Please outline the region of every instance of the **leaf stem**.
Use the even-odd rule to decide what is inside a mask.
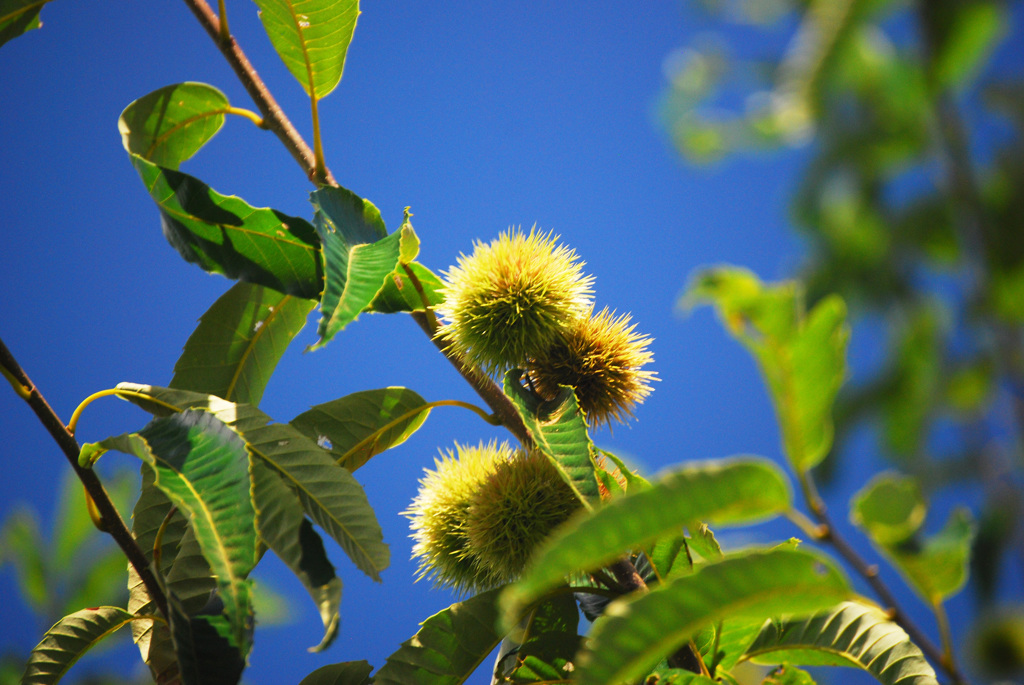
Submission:
[[[941,598],[934,598],[931,603],[938,627],[943,651],[942,657],[943,667],[949,670],[951,669],[956,670],[955,655],[950,627],[947,615],[943,604]]]
[[[231,39],[230,29],[229,29],[225,3],[224,0],[218,0],[218,15],[220,26],[219,34],[222,43],[229,43]]]
[[[232,68],[261,113],[267,129],[274,133],[304,170],[311,181],[319,185],[338,185],[328,169],[323,166],[321,175],[317,174],[316,156],[289,120],[233,37],[228,35],[225,41],[222,32],[222,23],[205,0],[183,0],[213,40]]]
[[[930,660],[940,665],[952,678],[954,683],[962,685],[969,685],[969,682],[955,664],[947,662],[943,654],[928,637],[909,617],[905,611],[901,609],[894,595],[880,577],[877,565],[869,565],[838,532],[828,515],[827,508],[817,493],[811,472],[808,470],[797,473],[805,497],[814,498],[808,501],[808,505],[819,524],[820,535],[819,540],[831,545],[870,586],[882,602],[893,620],[903,628],[911,639]]]
[[[81,448],[74,436],[65,426],[4,344],[0,338],[0,366],[16,391],[26,402],[62,451],[93,501],[109,533],[120,547],[144,584],[149,595],[163,616],[168,616],[167,600],[155,576],[150,569],[149,562],[114,505],[95,472],[79,466],[78,459]],[[17,387],[22,388],[26,393],[17,392]]]
[[[421,282],[412,269],[408,264],[402,264],[402,267],[420,298],[426,314],[426,319],[429,326],[429,331],[432,336],[436,335],[439,324],[435,313],[428,299]]]
[[[247,109],[230,106],[224,109],[226,113],[241,116],[248,119],[258,127],[264,129],[269,129],[267,122],[256,113]]]
[[[318,185],[324,185],[328,173],[323,148],[319,115],[318,110],[318,98],[314,92],[310,97],[313,134],[314,165],[313,176],[314,182]]]

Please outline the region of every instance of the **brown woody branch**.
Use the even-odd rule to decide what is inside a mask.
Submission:
[[[168,615],[167,600],[149,564],[148,560],[111,500],[95,472],[79,466],[78,459],[81,448],[74,436],[56,414],[1,339],[0,342],[0,366],[10,381],[19,385],[15,390],[22,396],[65,455],[98,510],[105,528],[122,550],[140,577],[150,597],[164,616]]]

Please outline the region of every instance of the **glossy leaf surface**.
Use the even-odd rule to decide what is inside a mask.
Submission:
[[[246,444],[236,433],[210,413],[187,410],[168,417],[156,419],[140,432],[102,441],[101,446],[137,456],[153,469],[155,476],[154,484],[180,509],[188,513],[190,526],[206,560],[216,576],[224,611],[231,623],[231,642],[243,655],[248,652],[248,624],[251,614],[250,584],[246,577],[256,563],[256,532],[253,523],[255,516],[251,501]]]
[[[341,80],[347,52],[360,11],[358,0],[254,0],[260,9],[260,18],[272,44],[292,75],[297,79],[309,96],[319,99],[329,94]]]
[[[63,618],[50,628],[30,655],[21,683],[25,685],[51,685],[58,682],[77,660],[87,651],[105,638],[131,621],[141,619],[118,607],[105,606],[80,610]]]
[[[425,400],[412,390],[400,386],[381,389],[362,391],[316,406],[294,418],[290,423],[305,435],[319,443],[323,440],[330,442],[330,451],[338,464],[353,472],[374,456],[403,442],[423,424],[429,413]]]
[[[891,621],[877,608],[853,602],[845,602],[834,608],[806,619],[768,622],[745,651],[742,659],[765,663],[787,662],[798,665],[829,665],[855,667],[870,672],[878,681],[886,685],[937,685],[936,672],[900,626]]]
[[[419,245],[410,225],[406,224],[398,231],[388,236],[379,212],[374,205],[342,187],[324,187],[310,195],[315,208],[314,225],[323,247],[325,282],[320,308],[321,318],[318,328],[320,339],[311,349],[320,349],[372,303],[398,264],[402,254],[408,255],[410,245]]]
[[[315,305],[314,301],[284,294],[263,286],[240,282],[233,286],[201,316],[199,325],[190,336],[176,364],[169,387],[214,395],[236,402],[258,405],[271,375],[290,342],[304,326],[309,313]]]
[[[423,298],[408,275],[403,269],[397,269],[390,278],[384,280],[384,285],[365,311],[376,313],[390,313],[420,311],[424,310]],[[434,273],[418,262],[411,262],[408,266],[417,279],[430,306],[435,307],[444,300],[441,290],[443,283]]]
[[[520,383],[521,371],[514,368],[505,375],[503,391],[512,401],[537,447],[553,461],[562,476],[586,506],[592,507],[600,503],[600,493],[595,472],[593,452],[594,448],[587,431],[585,419],[579,407],[573,390],[567,386],[562,386],[558,396],[551,400],[542,400]]]
[[[133,153],[131,159],[147,190],[159,207],[164,236],[186,261],[196,264],[206,271],[264,286],[306,299],[319,299],[322,269],[319,252],[319,242],[311,225],[303,219],[286,215],[273,209],[253,207],[238,197],[221,195],[204,183],[189,175],[160,167]]]
[[[386,663],[374,676],[374,685],[458,685],[466,681],[500,641],[502,636],[495,632],[497,613],[496,603],[500,588],[479,594],[465,601],[454,604],[424,621],[420,630],[387,659]]]
[[[159,416],[190,408],[200,408],[210,412],[242,435],[250,451],[273,469],[298,496],[308,516],[337,542],[359,569],[379,581],[379,572],[389,564],[389,551],[383,541],[380,526],[362,488],[349,471],[336,465],[328,452],[290,425],[269,423],[269,417],[250,405],[231,403],[215,396],[144,385],[122,383],[117,386],[122,392],[122,397]]]
[[[748,458],[690,464],[661,478],[649,487],[612,500],[591,515],[573,519],[558,529],[536,554],[529,569],[520,582],[511,587],[502,599],[505,621],[513,621],[522,609],[562,582],[565,577],[577,571],[600,568],[631,549],[641,548],[662,536],[678,533],[681,528],[699,521],[724,525],[763,520],[790,508],[790,493],[786,479],[777,466],[767,460]]]
[[[50,0],[0,0],[0,46],[13,39],[31,30],[40,28],[41,24],[39,17],[42,7]]]
[[[229,106],[228,99],[221,91],[205,83],[186,82],[163,87],[131,103],[122,113],[118,121],[118,126],[125,149],[159,166],[175,169],[192,156],[221,129]]]
[[[609,605],[604,617],[596,622],[586,646],[578,658],[576,676],[583,685],[611,684],[642,677],[659,661],[688,640],[700,629],[718,620],[768,618],[776,614],[799,615],[817,611],[847,599],[851,592],[838,570],[821,557],[800,551],[780,549],[729,556],[719,562],[704,566],[694,573],[642,595],[621,599]]]

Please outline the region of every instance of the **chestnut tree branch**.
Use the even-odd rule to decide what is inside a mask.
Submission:
[[[81,448],[76,439],[56,414],[0,338],[0,366],[17,394],[24,399],[65,455],[96,507],[106,530],[114,539],[138,574],[151,598],[163,616],[168,616],[167,599],[150,567],[148,560],[111,500],[95,472],[79,466],[78,459]]]

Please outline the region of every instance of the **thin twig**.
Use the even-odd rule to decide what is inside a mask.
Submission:
[[[940,665],[952,678],[954,682],[963,685],[970,683],[956,665],[943,657],[943,653],[913,621],[899,605],[894,594],[880,578],[878,567],[867,563],[838,532],[828,514],[826,506],[818,494],[810,472],[805,472],[798,475],[808,497],[808,505],[814,517],[820,523],[818,540],[829,543],[850,565],[854,571],[865,579],[882,602],[892,620],[903,628],[911,639],[931,661]]]
[[[325,166],[318,172],[314,153],[289,120],[233,37],[224,40],[221,34],[220,20],[205,0],[185,0],[185,4],[190,8],[228,62],[262,114],[268,128],[279,138],[286,148],[305,171],[309,179],[317,185],[338,185],[329,169]]]
[[[19,392],[65,455],[96,507],[108,532],[122,550],[140,577],[150,597],[164,617],[168,617],[167,600],[156,578],[150,569],[149,562],[111,500],[95,472],[79,466],[78,459],[81,448],[77,441],[53,410],[0,338],[0,365],[5,371],[4,375],[13,382],[17,382],[24,392]]]

